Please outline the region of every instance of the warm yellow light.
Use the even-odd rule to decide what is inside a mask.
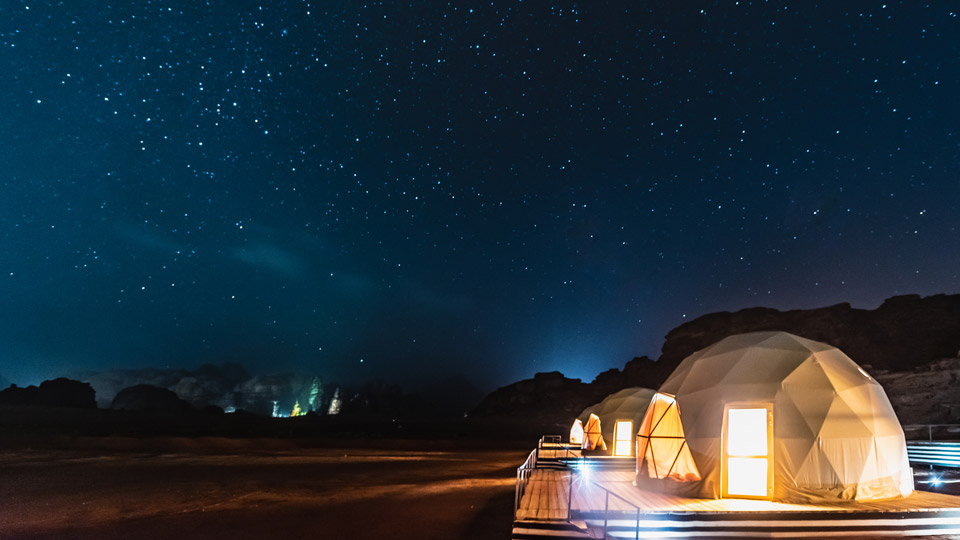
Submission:
[[[578,445],[582,444],[584,432],[582,422],[580,419],[576,419],[573,424],[570,431],[570,443],[573,444]]]
[[[628,420],[617,420],[615,425],[614,438],[614,447],[613,456],[631,456],[631,443],[633,438],[632,421]]]
[[[767,456],[767,408],[756,408],[754,409],[729,409],[728,413],[727,436],[727,456]]]
[[[767,458],[746,458],[732,457],[727,459],[727,491],[729,495],[733,495],[767,497],[768,463]]]

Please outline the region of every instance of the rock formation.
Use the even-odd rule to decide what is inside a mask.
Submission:
[[[121,390],[112,401],[111,408],[116,410],[137,411],[145,411],[161,413],[178,414],[193,410],[189,403],[179,398],[176,393],[170,390],[145,384],[131,387]]]
[[[479,416],[522,416],[563,426],[585,407],[620,389],[638,385],[656,389],[685,357],[730,335],[758,331],[781,330],[836,346],[876,377],[885,388],[903,423],[960,422],[960,392],[952,382],[960,380],[960,359],[953,358],[960,349],[960,295],[940,295],[923,298],[916,295],[891,297],[875,310],[856,309],[846,304],[806,310],[779,311],[771,308],[749,308],[732,313],[722,312],[705,315],[675,328],[667,334],[660,358],[655,362],[645,357],[634,358],[621,370],[613,369],[599,374],[592,383],[586,384],[577,379],[568,379],[558,372],[537,374],[532,378],[503,387],[488,395],[471,414]]]
[[[88,408],[96,408],[95,392],[89,384],[64,378],[57,379],[43,381],[39,387],[31,386],[24,388],[12,386],[0,392],[0,403],[18,405],[50,406],[55,407]]]
[[[782,311],[768,308],[749,308],[734,313],[722,312],[705,315],[671,330],[667,335],[659,361],[674,367],[685,357],[729,335],[757,331],[780,330],[836,346],[867,370],[906,371],[940,358],[950,357],[960,350],[960,295],[941,295],[922,298],[917,295],[891,297],[875,310],[856,309],[845,303],[817,309]]]

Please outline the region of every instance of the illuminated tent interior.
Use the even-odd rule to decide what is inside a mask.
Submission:
[[[600,420],[601,432],[604,440],[612,442],[612,454],[626,456],[633,455],[633,446],[637,429],[655,392],[651,389],[640,387],[631,387],[616,392],[606,397],[599,403],[587,408],[578,418],[583,422],[587,421],[590,414],[596,414]]]
[[[584,431],[583,440],[581,446],[581,450],[601,450],[606,451],[607,447],[601,432],[601,425],[600,418],[595,414],[590,414],[587,421]]]
[[[692,497],[716,498],[727,497],[763,498],[792,502],[818,502],[834,500],[873,500],[905,496],[913,491],[912,472],[909,467],[902,428],[881,386],[841,351],[831,346],[782,332],[761,332],[731,336],[684,359],[663,385],[643,418],[637,439],[639,449],[637,486]]]
[[[645,457],[638,460],[638,465],[643,468],[638,473],[650,478],[661,479],[669,478],[678,481],[687,482],[700,480],[700,476],[685,439],[682,423],[674,397],[656,392],[640,425],[637,439],[638,455]]]
[[[570,431],[569,440],[570,444],[578,445],[582,444],[584,432],[583,425],[582,421],[578,417],[574,422],[572,426]]]

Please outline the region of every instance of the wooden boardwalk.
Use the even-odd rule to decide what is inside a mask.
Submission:
[[[516,515],[515,531],[525,531],[514,538],[536,538],[540,536],[523,527],[535,521],[547,520],[583,523],[582,534],[595,533],[605,525],[610,535],[633,538],[637,532],[667,537],[693,537],[714,536],[747,537],[880,536],[960,534],[960,497],[936,493],[918,491],[905,498],[863,502],[839,502],[827,504],[797,504],[745,499],[693,499],[641,490],[634,485],[635,473],[631,471],[611,470],[538,469],[533,471]]]
[[[799,504],[747,499],[694,499],[642,490],[634,486],[635,473],[627,471],[596,471],[588,475],[572,470],[535,470],[520,505],[523,517],[535,519],[566,519],[571,477],[574,483],[571,510],[577,512],[603,511],[605,503],[605,489],[620,497],[610,496],[609,510],[635,511],[638,506],[643,513],[720,512],[915,512],[945,509],[960,509],[960,497],[917,490],[907,498],[860,502],[840,502],[825,504]]]

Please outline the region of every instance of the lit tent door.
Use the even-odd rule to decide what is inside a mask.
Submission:
[[[633,422],[630,420],[617,420],[615,424],[613,456],[631,456],[632,452],[633,428]]]
[[[772,406],[766,405],[728,405],[726,409],[723,447],[724,451],[723,476],[724,497],[771,498],[773,489],[772,438]]]

